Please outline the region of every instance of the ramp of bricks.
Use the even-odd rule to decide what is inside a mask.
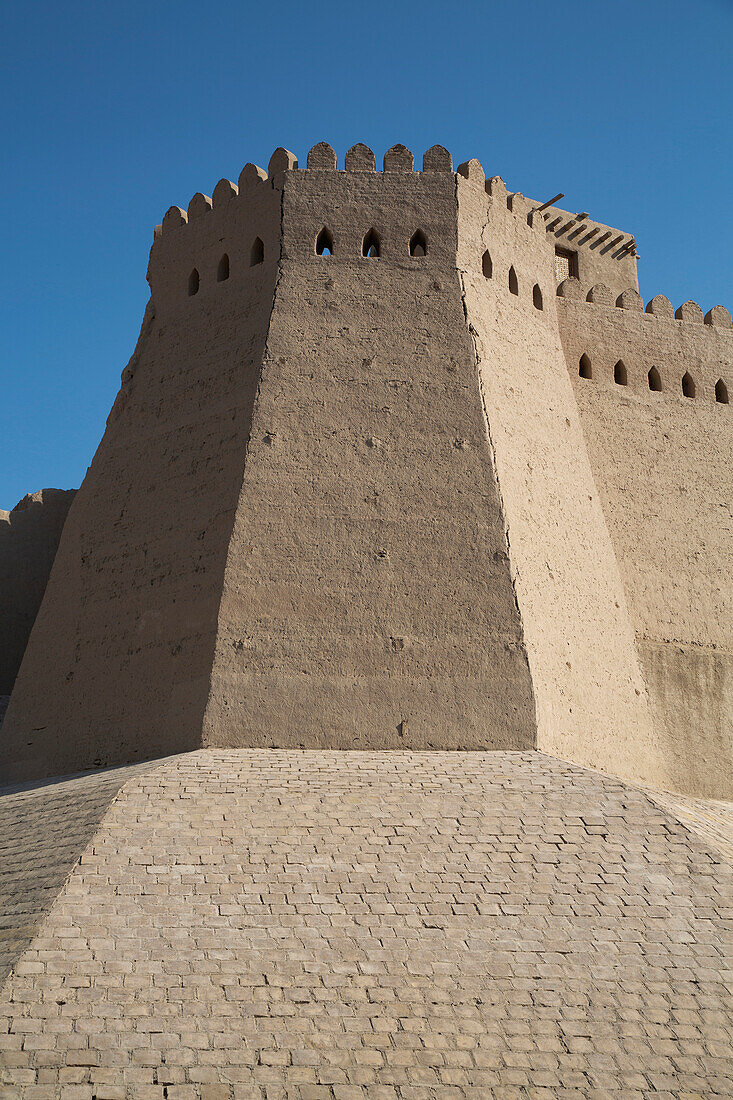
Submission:
[[[119,789],[132,777],[157,765],[147,763],[53,780],[0,788],[0,986],[4,982],[12,966],[30,943],[40,923],[52,905]]]
[[[728,1097],[733,1090],[730,958],[731,867],[721,856],[637,789],[536,753],[377,753],[202,750],[129,780],[0,995],[0,1097],[176,1098],[387,1098]]]

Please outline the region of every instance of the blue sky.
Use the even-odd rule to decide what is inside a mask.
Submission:
[[[0,172],[5,209],[0,360],[0,507],[11,508],[28,490],[79,485],[96,448],[124,366],[133,350],[148,293],[144,275],[154,226],[172,202],[184,206],[198,189],[210,194],[219,177],[235,179],[249,159],[265,166],[274,147],[284,144],[302,159],[318,140],[328,140],[341,158],[350,145],[363,140],[381,156],[390,145],[403,141],[419,157],[435,141],[448,146],[456,163],[476,155],[489,175],[502,174],[510,188],[543,199],[565,191],[564,205],[637,235],[642,296],[666,293],[675,306],[692,297],[706,310],[717,302],[733,307],[733,144],[731,140],[733,0],[613,0],[494,2],[349,2],[202,3],[129,0],[125,3],[15,1],[0,10],[0,90],[4,107]]]

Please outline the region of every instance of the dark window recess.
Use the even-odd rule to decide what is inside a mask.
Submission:
[[[316,240],[316,254],[320,256],[331,256],[333,253],[333,237],[330,231],[325,227],[320,231]]]
[[[614,367],[614,381],[617,385],[624,386],[628,385],[627,369],[623,361],[619,360]]]
[[[424,233],[419,229],[411,236],[409,247],[410,255],[414,257],[423,257],[427,255],[427,243]]]
[[[380,240],[378,235],[373,228],[365,236],[363,240],[362,255],[369,258],[378,258],[380,255]]]
[[[577,252],[570,250],[556,247],[555,252],[555,274],[558,285],[565,279],[572,276],[578,279],[578,256]]]

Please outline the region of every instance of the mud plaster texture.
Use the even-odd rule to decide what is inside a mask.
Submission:
[[[0,993],[0,1097],[86,1100],[298,1097],[307,1100],[552,1097],[687,1098],[731,1095],[730,885],[732,867],[638,790],[539,753],[385,753],[255,750],[201,750],[126,781],[53,907]]]
[[[303,170],[285,149],[275,152],[268,174],[247,165],[237,187],[227,181],[167,214],[150,251],[150,306],[103,439],[67,524],[4,724],[1,774],[4,780],[138,760],[206,745],[355,748],[539,749],[634,781],[717,799],[731,796],[730,550],[731,438],[729,405],[716,400],[715,381],[732,389],[730,315],[718,306],[705,317],[693,302],[675,312],[658,296],[644,313],[628,233],[596,248],[600,222],[576,238],[580,277],[556,286],[554,218],[471,160],[454,173],[446,150],[432,149],[417,173],[408,150],[395,146],[377,173],[369,149],[354,147],[340,172],[330,146],[318,145]],[[656,356],[666,372],[663,393],[643,393],[642,365]],[[633,381],[621,397],[605,379],[624,355]],[[588,353],[601,371],[588,381],[578,376],[579,355]],[[698,382],[695,400],[679,396],[682,374],[689,369]],[[324,231],[332,255],[315,252]],[[367,237],[380,255],[362,255]]]
[[[0,510],[0,697],[10,695],[32,627],[43,597],[65,520],[74,496],[74,490],[45,489],[25,496],[11,511]],[[4,712],[3,706],[0,710],[0,723]]]

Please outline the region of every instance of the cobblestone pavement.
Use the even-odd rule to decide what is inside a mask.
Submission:
[[[376,753],[202,750],[138,775],[126,784],[36,936],[0,994],[0,1098],[219,1100],[223,1098],[342,1100],[641,1098],[688,1100],[733,1095],[730,965],[731,866],[638,789],[536,753]]]
[[[650,798],[662,808],[678,819],[706,843],[723,855],[728,862],[733,863],[733,803],[716,800],[692,798],[666,792],[647,790]]]
[[[39,924],[50,908],[121,786],[141,770],[147,770],[156,765],[149,763],[52,781],[0,788],[0,987],[5,980],[11,967],[30,943]]]

